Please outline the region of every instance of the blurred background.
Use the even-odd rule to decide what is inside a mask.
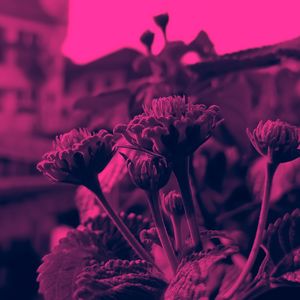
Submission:
[[[50,148],[54,136],[76,127],[88,127],[93,130],[103,127],[111,131],[118,122],[126,122],[154,97],[165,96],[174,93],[187,92],[195,102],[220,104],[226,121],[222,133],[225,137],[212,146],[215,152],[208,154],[209,147],[200,155],[207,160],[206,166],[208,171],[206,178],[211,184],[216,203],[221,201],[221,193],[230,202],[240,195],[247,196],[243,202],[251,201],[248,194],[240,187],[251,188],[251,183],[236,184],[236,178],[232,180],[229,191],[223,191],[221,182],[226,175],[216,176],[214,170],[218,173],[225,158],[230,166],[238,162],[243,165],[245,157],[253,156],[245,133],[245,128],[254,126],[258,120],[278,117],[299,126],[300,118],[300,41],[293,1],[283,8],[274,4],[274,14],[268,5],[256,3],[251,8],[252,15],[236,2],[217,9],[212,5],[199,7],[199,1],[190,1],[190,5],[179,3],[175,8],[170,1],[149,1],[143,6],[136,1],[114,2],[106,6],[98,1],[22,0],[0,0],[0,229],[0,298],[4,300],[17,299],[40,299],[37,293],[36,270],[41,258],[69,228],[78,226],[80,218],[74,201],[75,187],[52,184],[36,172],[36,164]],[[107,181],[106,192],[114,194],[116,208],[142,212],[144,208],[139,205],[140,195],[131,196],[131,201],[125,201],[111,183]],[[153,16],[167,12],[170,16],[170,23],[167,32],[159,21],[153,22]],[[297,186],[298,179],[294,178],[295,183],[285,190],[281,189],[274,197],[275,202]],[[134,190],[124,178],[121,186],[132,194]],[[154,44],[149,33],[142,35],[149,28],[155,35]],[[284,27],[278,20],[279,16],[287,20]],[[243,19],[243,15],[251,15],[250,19]],[[216,208],[208,207],[212,214]],[[116,170],[120,164],[116,160]],[[250,47],[255,49],[241,51]],[[114,11],[114,5],[120,8]],[[202,163],[200,158],[195,162]],[[199,15],[192,12],[198,10]]]

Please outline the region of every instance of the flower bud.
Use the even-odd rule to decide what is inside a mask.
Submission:
[[[171,169],[167,162],[163,157],[157,156],[152,157],[148,155],[142,155],[134,162],[122,153],[120,154],[126,159],[127,163],[127,167],[131,178],[134,184],[140,188],[148,191],[154,189],[159,189],[166,185],[170,177],[171,173]]]
[[[277,164],[290,161],[295,159],[300,156],[299,143],[299,130],[298,128],[287,123],[279,120],[273,121],[269,120],[264,123],[260,121],[257,127],[253,130],[252,134],[248,129],[247,133],[252,144],[259,154],[268,158],[269,162]]]
[[[157,245],[161,246],[161,244],[160,240],[158,236],[157,228],[155,227],[153,227],[149,229],[144,229],[141,231],[139,236],[141,241],[146,247],[147,249],[151,249],[153,244],[157,244]]]
[[[148,52],[151,52],[151,50],[154,38],[154,33],[148,30],[144,32],[140,38],[140,40],[147,48]]]
[[[172,216],[183,216],[184,214],[184,210],[182,198],[181,194],[173,190],[174,191],[171,191],[167,194],[162,196],[162,206],[166,214]]]
[[[154,20],[156,24],[160,27],[164,34],[165,34],[167,25],[169,21],[169,16],[166,12],[166,14],[161,14],[154,17]]]

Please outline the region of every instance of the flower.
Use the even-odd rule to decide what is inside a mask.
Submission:
[[[140,38],[140,40],[147,48],[149,52],[151,52],[151,48],[153,43],[154,37],[154,33],[148,30],[144,32]]]
[[[155,156],[143,155],[141,156],[134,162],[128,158],[124,153],[120,153],[124,158],[127,162],[127,166],[129,174],[134,184],[138,187],[144,190],[149,191],[153,189],[159,189],[166,185],[170,177],[171,173],[171,169],[165,159],[159,156]]]
[[[113,156],[113,136],[105,130],[101,130],[97,133],[92,133],[85,129],[74,129],[69,132],[56,137],[55,141],[53,143],[53,150],[45,154],[42,161],[38,163],[37,168],[38,170],[51,179],[55,181],[77,184],[84,184],[89,179],[103,170]]]
[[[167,194],[162,196],[162,206],[166,214],[172,216],[183,216],[184,214],[184,209],[183,202],[181,194],[173,190]]]
[[[207,108],[205,105],[198,105],[191,104],[186,96],[171,96],[169,97],[164,97],[153,100],[150,108],[144,107],[144,113],[137,116],[127,125],[122,125],[116,126],[114,133],[123,135],[126,140],[135,147],[142,148],[161,155],[173,160],[183,156],[188,156],[192,153],[211,136],[213,131],[218,124],[219,114],[219,107],[214,105]]]
[[[131,161],[125,154],[121,154],[127,161],[127,166],[129,174],[134,184],[145,191],[147,195],[148,203],[155,226],[156,226],[158,235],[162,246],[170,264],[173,273],[175,273],[178,264],[176,256],[163,221],[162,213],[161,212],[158,194],[159,189],[166,185],[169,180],[172,171],[166,159],[160,156],[141,155],[136,162]]]
[[[155,23],[160,27],[164,34],[165,34],[167,23],[168,25],[169,19],[169,15],[167,14],[161,14],[154,17],[154,19]]]
[[[297,127],[293,126],[288,123],[281,121],[278,119],[275,121],[268,120],[264,124],[261,120],[257,126],[252,133],[247,129],[247,133],[252,144],[258,153],[263,156],[267,157],[270,163],[274,163],[276,164],[293,160],[300,156],[300,150],[298,149],[300,140],[299,139],[299,130]]]

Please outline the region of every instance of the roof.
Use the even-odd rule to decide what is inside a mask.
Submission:
[[[190,67],[193,71],[199,74],[204,78],[208,78],[217,76],[236,71],[241,71],[254,68],[265,67],[279,64],[282,58],[288,58],[298,60],[300,60],[300,37],[294,39],[276,44],[255,48],[243,50],[215,57],[203,62],[192,65]]]
[[[45,12],[42,7],[39,0],[0,0],[0,14],[2,14],[18,18],[42,23],[51,24],[55,24],[59,23],[59,21]]]
[[[133,64],[134,60],[142,54],[134,49],[126,48],[121,49],[89,63],[80,65],[74,63],[68,59],[66,60],[65,69],[65,84],[67,88],[70,83],[85,74],[93,72],[100,72],[111,70],[117,70],[121,69],[126,70],[129,72],[133,70]]]

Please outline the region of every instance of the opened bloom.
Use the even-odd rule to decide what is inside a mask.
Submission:
[[[120,125],[115,128],[115,133],[121,133],[127,141],[134,146],[148,150],[152,152],[160,154],[172,160],[183,156],[187,156],[191,154],[212,135],[213,131],[216,127],[220,118],[219,113],[219,107],[214,105],[207,108],[206,106],[197,104],[198,105],[191,104],[186,96],[172,96],[168,97],[164,97],[153,100],[150,108],[144,107],[144,113],[135,117],[128,125]]]
[[[287,123],[279,120],[273,121],[269,120],[264,123],[261,120],[252,133],[248,129],[247,132],[250,140],[252,144],[257,151],[260,155],[268,157],[269,162],[278,164],[279,163],[290,161],[300,156],[300,150],[298,149],[300,141],[299,136],[299,130],[298,128]]]
[[[105,130],[101,130],[97,133],[92,133],[85,129],[74,129],[69,132],[56,137],[56,139],[53,143],[53,150],[45,154],[42,161],[37,165],[37,169],[45,175],[55,181],[77,184],[84,184],[89,179],[103,170],[113,156],[113,136]]]

